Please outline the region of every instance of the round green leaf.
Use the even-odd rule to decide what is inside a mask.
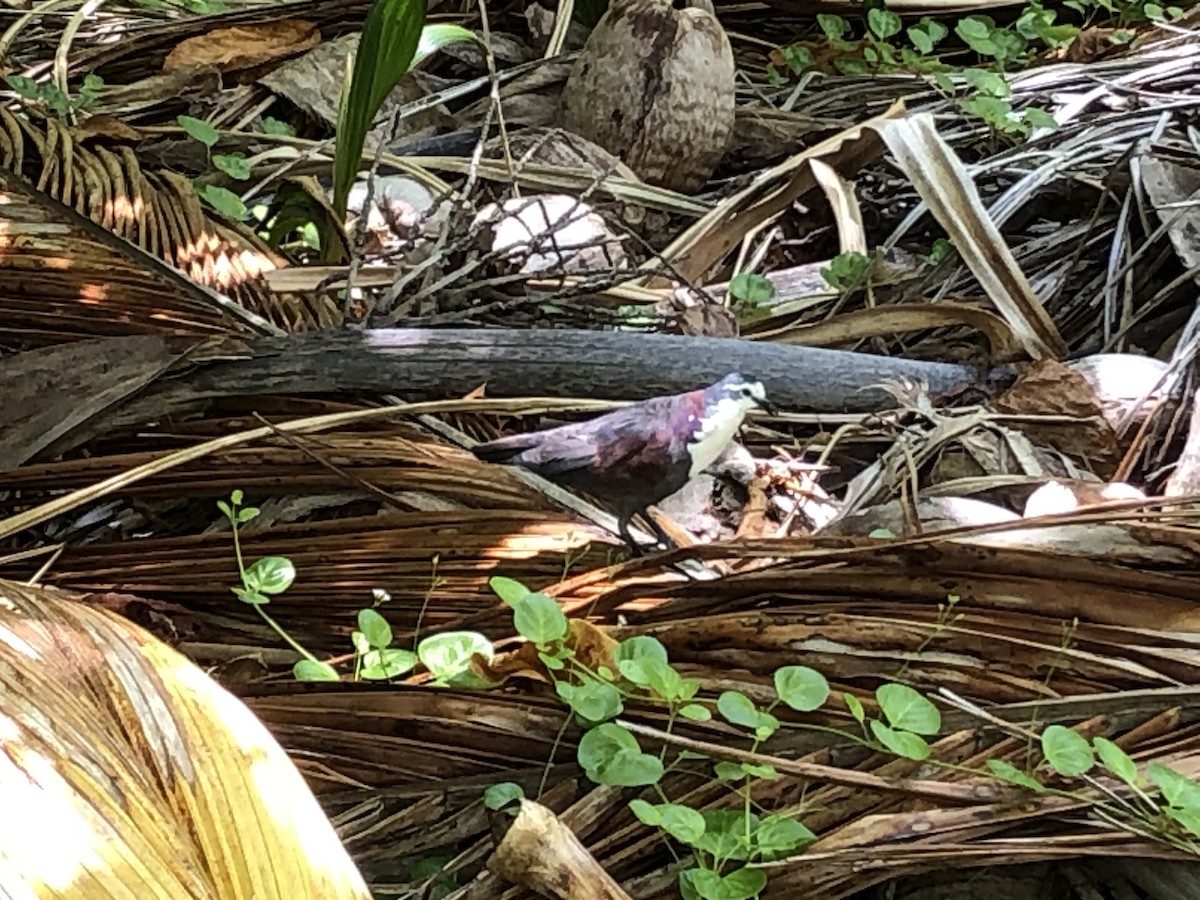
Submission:
[[[884,8],[876,7],[868,10],[868,26],[873,34],[880,38],[885,39],[898,33],[902,27],[901,19],[896,13]]]
[[[248,568],[246,575],[247,582],[256,590],[265,594],[279,594],[286,590],[294,580],[296,571],[291,561],[287,557],[269,556],[258,560]]]
[[[795,818],[778,815],[770,815],[765,817],[753,836],[753,842],[763,858],[768,860],[786,856],[806,844],[816,840],[815,834]]]
[[[613,685],[600,682],[588,682],[577,687],[568,703],[574,712],[588,722],[602,722],[615,717],[623,711],[623,704],[621,694]]]
[[[752,305],[756,305],[770,301],[775,295],[775,286],[771,280],[757,273],[747,271],[738,273],[729,283],[728,290],[737,299]]]
[[[1138,776],[1136,765],[1126,752],[1115,743],[1101,736],[1096,736],[1093,740],[1093,746],[1102,763],[1113,774],[1127,784],[1133,786],[1137,784]]]
[[[929,700],[912,688],[905,685],[892,683],[880,686],[876,691],[876,698],[884,714],[892,728],[905,730],[922,735],[935,735],[941,727],[940,712]]]
[[[453,631],[432,636],[421,641],[418,646],[417,651],[420,661],[439,682],[446,682],[461,674],[469,672],[472,656],[477,653],[490,661],[494,655],[494,650],[490,642],[483,636],[475,632]]]
[[[1007,761],[995,759],[987,759],[986,764],[988,769],[997,778],[1039,793],[1045,792],[1045,787],[1028,774],[1018,769]]]
[[[525,795],[522,787],[518,784],[510,782],[501,782],[488,787],[484,794],[484,804],[490,810],[497,811],[518,800],[523,799]]]
[[[755,728],[759,723],[759,712],[752,701],[742,693],[734,691],[725,691],[718,697],[717,706],[719,712],[729,723],[748,728]]]
[[[634,799],[629,802],[629,807],[634,814],[642,823],[651,827],[658,827],[662,820],[659,807],[641,799]]]
[[[1190,810],[1200,814],[1200,785],[1191,779],[1160,763],[1151,763],[1147,770],[1151,780],[1161,791],[1163,796],[1171,807]]]
[[[618,663],[623,660],[639,660],[652,659],[664,664],[668,663],[668,652],[662,643],[652,636],[638,635],[626,639],[620,642],[615,650],[614,657]]]
[[[335,669],[327,663],[306,659],[300,659],[293,667],[294,678],[298,681],[339,681],[340,677]]]
[[[1089,771],[1096,763],[1091,747],[1083,736],[1069,728],[1061,725],[1050,725],[1043,732],[1041,738],[1042,751],[1050,765],[1058,774],[1068,777],[1076,777]]]
[[[396,648],[373,649],[363,656],[363,667],[361,671],[362,676],[370,680],[385,680],[397,677],[410,671],[416,666],[418,659],[416,654],[409,651]]]
[[[532,592],[523,584],[511,578],[496,576],[489,579],[489,586],[496,595],[506,604],[513,607]]]
[[[209,123],[194,117],[180,114],[177,118],[177,122],[189,136],[209,147],[214,146],[220,139],[217,129]],[[235,500],[234,503],[240,503],[240,500]]]
[[[805,666],[787,666],[777,669],[773,676],[777,696],[786,704],[794,710],[806,712],[815,710],[825,703],[830,693],[828,682],[820,672]]]
[[[371,645],[378,648],[385,648],[391,645],[393,638],[392,630],[386,619],[373,608],[364,608],[359,610],[357,618],[359,628]]]
[[[703,836],[705,829],[705,821],[702,814],[696,810],[686,806],[668,803],[660,805],[659,809],[661,820],[660,827],[678,841],[689,846],[694,844]]]
[[[927,758],[930,754],[930,749],[927,743],[919,735],[905,731],[894,730],[878,720],[872,720],[870,724],[872,732],[876,738],[885,748],[898,755],[912,760],[921,761]]]
[[[695,721],[709,721],[711,718],[711,713],[707,707],[697,704],[687,704],[679,709],[679,715],[685,718]]]
[[[244,221],[248,213],[248,210],[241,198],[235,193],[221,186],[207,184],[202,187],[200,194],[215,210],[236,221]]]
[[[514,626],[518,632],[527,639],[539,645],[561,640],[566,637],[569,629],[568,621],[557,602],[552,598],[542,593],[530,593],[514,605]]]

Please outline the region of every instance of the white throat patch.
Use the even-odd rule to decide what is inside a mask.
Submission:
[[[747,412],[754,405],[750,400],[727,397],[718,401],[715,410],[702,419],[687,448],[692,461],[689,471],[689,479],[694,477],[709,466],[718,458],[733,439]]]

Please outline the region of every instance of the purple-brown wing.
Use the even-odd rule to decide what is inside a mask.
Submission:
[[[488,461],[519,465],[545,475],[556,475],[587,468],[602,476],[606,471],[636,478],[644,472],[649,478],[656,468],[683,452],[695,426],[696,418],[703,407],[703,391],[673,397],[654,398],[588,421],[500,439],[473,448],[477,456]]]

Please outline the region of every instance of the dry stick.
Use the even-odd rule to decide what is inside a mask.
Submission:
[[[615,722],[632,733],[684,749],[702,753],[710,757],[759,765],[770,765],[778,771],[799,777],[841,786],[887,793],[900,793],[929,800],[971,805],[996,802],[1004,799],[1004,792],[990,785],[961,786],[923,780],[883,777],[821,764],[803,762],[727,747],[719,744],[691,739],[628,721],[619,719]]]

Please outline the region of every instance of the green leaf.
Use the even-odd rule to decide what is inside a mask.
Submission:
[[[489,661],[495,656],[492,644],[480,633],[466,631],[450,631],[426,638],[419,643],[417,651],[420,660],[439,683],[450,683],[469,673],[472,656],[477,653]]]
[[[560,671],[565,669],[566,663],[555,654],[538,651],[538,657],[548,669],[555,671]]]
[[[1028,774],[1018,769],[1007,761],[995,759],[987,759],[986,764],[988,769],[996,777],[1007,782],[1024,787],[1038,793],[1044,793],[1045,787]]]
[[[697,704],[688,704],[683,706],[679,710],[679,715],[693,721],[709,721],[711,718],[711,712],[707,707]]]
[[[666,649],[660,641],[652,636],[638,635],[620,642],[615,650],[614,657],[618,663],[623,660],[639,660],[652,659],[664,664],[668,663],[668,654]]]
[[[185,115],[179,115],[176,122],[184,129],[187,134],[207,147],[212,147],[219,141],[220,135],[216,128],[207,122],[197,118]]]
[[[258,517],[260,510],[256,507],[245,507],[238,510],[237,515],[237,521],[239,525],[244,524]]]
[[[216,504],[218,508],[227,519],[234,522],[234,514],[229,504],[222,500],[218,500]]]
[[[753,841],[760,855],[765,859],[770,860],[786,856],[804,845],[816,841],[816,835],[798,820],[791,817],[779,815],[767,815],[753,835]]]
[[[397,648],[384,648],[369,650],[363,657],[363,667],[361,673],[363,677],[372,680],[385,680],[398,677],[410,671],[416,667],[418,660],[417,655],[410,651]]]
[[[249,161],[241,154],[212,154],[212,161],[214,166],[231,177],[238,180],[246,180],[251,177],[252,171]]]
[[[739,781],[749,777],[740,763],[722,760],[714,763],[713,768],[718,780]]]
[[[1039,128],[1044,128],[1048,130],[1054,130],[1058,128],[1059,124],[1055,118],[1048,112],[1038,107],[1029,107],[1024,110],[1022,114],[1024,121],[1032,127]]]
[[[598,784],[628,787],[644,786],[658,782],[663,773],[662,764],[658,757],[642,753],[635,737],[625,729],[612,723],[605,723],[587,731],[579,743],[577,750],[577,758],[587,777]]]
[[[761,869],[742,868],[734,870],[723,876],[709,869],[697,869],[692,880],[692,885],[705,900],[747,900],[758,895],[766,885],[767,879],[766,873]]]
[[[568,702],[573,712],[589,722],[596,723],[606,721],[622,713],[623,707],[621,694],[613,685],[601,682],[587,682],[577,686]],[[562,686],[564,682],[557,682],[556,687]]]
[[[261,126],[263,133],[271,135],[294,137],[296,133],[295,129],[288,123],[267,115],[262,119]]]
[[[270,603],[270,598],[254,590],[250,590],[240,587],[235,587],[230,589],[241,601],[253,605],[262,605]]]
[[[340,99],[336,132],[337,136],[334,165],[334,209],[339,218],[345,215],[350,190],[360,169],[365,138],[381,105],[401,77],[408,71],[416,53],[426,16],[426,0],[374,0],[366,18],[360,42],[354,57],[351,77],[345,85]]]
[[[879,742],[890,751],[900,756],[917,761],[922,761],[930,756],[930,749],[925,740],[918,735],[907,731],[896,730],[877,720],[871,720],[870,725],[871,731]]]
[[[514,608],[519,602],[532,593],[525,585],[511,578],[496,576],[489,579],[489,586],[496,595],[506,604]]]
[[[791,71],[798,75],[810,70],[816,66],[815,58],[808,48],[798,43],[780,47],[780,53]]]
[[[925,30],[914,27],[907,28],[907,34],[910,40],[913,44],[922,54],[927,55],[931,54],[934,48],[934,43],[930,35]]]
[[[36,100],[40,95],[39,84],[33,79],[26,76],[18,75],[8,75],[5,80],[16,93],[24,99],[29,100]]]
[[[817,23],[829,40],[834,41],[840,40],[849,30],[849,23],[842,17],[837,15],[821,13],[817,15]]]
[[[1129,755],[1119,746],[1107,738],[1096,736],[1092,741],[1095,752],[1105,767],[1114,775],[1130,786],[1135,786],[1138,781],[1137,767]]]
[[[1051,766],[1058,774],[1068,777],[1076,777],[1089,771],[1096,763],[1091,747],[1083,736],[1069,728],[1058,724],[1048,726],[1041,735],[1041,745],[1043,753]]]
[[[556,600],[542,593],[530,593],[514,605],[513,623],[518,633],[537,644],[544,644],[561,640],[567,636],[569,629],[569,623]]]
[[[970,40],[987,38],[992,30],[992,24],[980,16],[969,16],[959,20],[955,30],[962,39],[969,42]]]
[[[985,96],[1005,98],[1011,95],[1011,89],[1006,79],[996,73],[976,68],[967,68],[962,73],[965,81]]]
[[[339,675],[336,670],[327,663],[306,659],[301,659],[293,665],[293,677],[298,681],[340,681]]]
[[[358,630],[354,630],[351,635],[352,641],[355,651],[361,655],[367,653],[371,648],[371,644],[364,633]]]
[[[876,7],[868,10],[867,20],[869,29],[880,39],[886,39],[898,33],[902,27],[901,19],[895,12],[881,7]]]
[[[754,703],[742,693],[735,691],[726,691],[718,696],[717,707],[719,712],[726,720],[732,724],[748,728],[755,728],[759,723],[759,712]]]
[[[682,805],[667,803],[659,806],[660,820],[660,827],[678,841],[689,846],[693,845],[703,836],[705,829],[705,821],[701,813],[689,807]]]
[[[705,833],[695,844],[696,848],[719,859],[749,859],[753,851],[748,841],[747,835],[751,835],[756,831],[760,824],[757,816],[752,813],[724,809],[704,810]]]
[[[806,666],[785,666],[776,670],[774,677],[775,690],[780,700],[794,710],[805,712],[816,710],[827,701],[830,691],[828,682],[820,672]]]
[[[906,685],[892,683],[880,686],[876,691],[876,698],[890,725],[896,729],[901,729],[923,735],[935,735],[941,727],[940,713],[935,705],[914,689]]]
[[[770,301],[775,295],[775,288],[773,283],[767,278],[754,272],[746,271],[737,274],[729,283],[728,288],[730,293],[737,299],[749,305],[754,306]]]
[[[1172,807],[1166,811],[1169,816],[1183,827],[1194,836],[1200,837],[1200,810],[1194,809],[1184,809]]]
[[[373,647],[384,648],[391,646],[393,635],[391,627],[385,618],[374,609],[370,608],[364,608],[359,610],[357,617],[358,627]]]
[[[1172,807],[1200,812],[1200,785],[1191,779],[1160,763],[1155,762],[1150,764],[1147,773],[1151,781],[1159,788],[1168,804]]]
[[[240,222],[245,220],[248,211],[242,199],[235,193],[223,187],[206,183],[200,190],[200,195],[216,210],[229,218]]]
[[[414,67],[426,58],[444,47],[458,43],[476,43],[484,47],[483,39],[472,31],[459,25],[448,23],[426,24],[421,31],[417,49],[410,67]]]
[[[635,799],[630,801],[628,805],[635,816],[644,824],[651,827],[658,827],[662,821],[662,817],[659,806],[654,805],[642,799]]]
[[[246,573],[246,584],[261,593],[271,595],[279,594],[287,590],[295,579],[296,571],[289,558],[278,556],[269,556],[258,560],[250,566]]]
[[[230,498],[231,502],[234,506],[238,506],[242,505],[244,498],[244,492],[240,489],[234,489],[231,493]]]
[[[866,717],[864,707],[857,697],[849,693],[845,693],[843,696],[844,701],[853,718],[858,721],[860,725],[865,724]]]
[[[524,789],[518,784],[511,782],[502,782],[489,786],[484,793],[484,802],[487,809],[497,811],[525,797]]]

